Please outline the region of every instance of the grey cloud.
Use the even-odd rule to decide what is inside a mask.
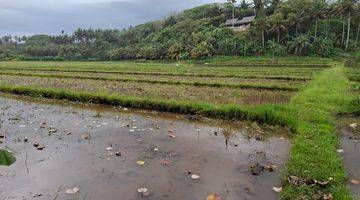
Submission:
[[[77,28],[116,28],[121,29],[130,25],[135,25],[149,21],[161,19],[173,12],[178,12],[191,7],[207,3],[218,2],[223,2],[226,0],[127,0],[117,1],[95,0],[88,4],[84,0],[66,1],[27,0],[22,2],[11,0],[0,0],[0,35],[11,34],[21,35],[38,34],[42,33],[51,34],[56,34],[63,30],[69,33],[73,32]]]

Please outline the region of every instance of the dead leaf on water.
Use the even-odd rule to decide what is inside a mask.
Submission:
[[[80,189],[76,187],[75,187],[71,189],[67,189],[65,192],[65,193],[70,194],[74,194],[80,191]]]
[[[221,196],[220,198],[217,194],[213,194],[209,196],[205,199],[208,200],[221,200]]]
[[[278,193],[280,193],[282,191],[282,187],[273,187],[273,191],[274,191]]]
[[[338,149],[337,152],[340,153],[344,153],[344,150],[342,149]]]
[[[354,129],[356,129],[358,125],[357,123],[352,123],[354,124],[350,124],[350,127]]]
[[[197,180],[201,177],[199,175],[193,174],[192,176],[191,174],[191,179],[196,180]]]
[[[141,196],[142,197],[146,197],[150,195],[150,193],[148,189],[149,188],[141,188],[137,189],[137,191]]]
[[[355,185],[359,185],[360,183],[360,181],[358,180],[353,179],[349,181],[351,182],[350,183],[354,184]]]
[[[91,138],[91,137],[90,133],[83,133],[81,136],[82,139],[85,140],[90,140]]]
[[[139,160],[141,161],[137,161],[136,164],[142,166],[145,164],[145,161]]]

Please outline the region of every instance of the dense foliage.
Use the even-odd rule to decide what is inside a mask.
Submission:
[[[122,30],[105,30],[79,29],[69,36],[62,31],[60,35],[53,36],[47,35],[37,35],[24,37],[10,36],[3,36],[0,40],[0,60],[112,60],[135,59],[195,59],[207,57],[214,55],[256,55],[271,54],[275,56],[288,55],[317,55],[326,57],[343,52],[350,51],[358,48],[358,41],[360,29],[360,8],[358,0],[342,0],[332,3],[327,3],[322,0],[254,0],[253,4],[249,4],[245,1],[238,3],[233,0],[229,0],[229,3],[219,4],[209,4],[187,10],[179,14],[170,16],[163,20],[148,23]],[[253,15],[255,10],[256,18],[249,30],[244,32],[236,32],[229,28],[225,27],[224,22],[233,15],[238,18]]]

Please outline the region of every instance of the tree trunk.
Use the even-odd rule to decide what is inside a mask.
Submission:
[[[264,49],[265,45],[265,32],[266,31],[262,30],[262,46]]]
[[[350,35],[350,31],[351,27],[350,28],[351,18],[351,14],[349,10],[348,15],[348,25],[347,30],[348,28],[347,33],[347,37],[346,41],[345,50],[349,49],[348,48],[349,39]]]
[[[314,43],[316,41],[318,28],[318,17],[316,18],[315,27],[314,39]]]
[[[232,11],[233,25],[233,29],[235,26],[235,20],[234,22],[235,16],[235,5],[236,4],[232,3]]]
[[[280,45],[280,28],[278,28],[277,31],[277,40]]]
[[[342,36],[341,45],[345,44],[344,43],[345,33],[345,24],[344,19],[343,21],[343,25],[342,32]],[[342,18],[343,19],[343,15]]]
[[[360,31],[360,26],[359,24],[356,37],[355,42],[355,46],[357,47],[358,40]]]
[[[296,23],[295,27],[296,31],[296,38],[298,35],[298,27]]]

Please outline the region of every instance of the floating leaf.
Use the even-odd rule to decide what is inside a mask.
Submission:
[[[205,199],[208,200],[221,200],[221,199],[218,195],[214,194],[213,194],[209,196]]]
[[[80,191],[80,189],[76,187],[72,188],[74,189],[67,189],[65,192],[68,194],[74,194]]]
[[[282,187],[273,187],[273,191],[274,191],[278,193],[282,191]]]
[[[344,150],[342,149],[338,149],[337,152],[340,153],[344,153]]]
[[[356,129],[358,125],[357,123],[352,123],[354,124],[350,124],[350,127],[354,129]]]
[[[192,176],[191,174],[191,178],[194,180],[197,180],[201,177],[198,175],[193,174]]]
[[[352,179],[351,181],[350,179],[350,183],[354,184],[355,185],[359,185],[360,183],[358,180],[356,180]]]
[[[12,154],[5,150],[0,150],[0,165],[10,166],[12,164],[16,161],[16,159]]]
[[[135,163],[141,166],[145,164],[145,161],[138,161]]]

